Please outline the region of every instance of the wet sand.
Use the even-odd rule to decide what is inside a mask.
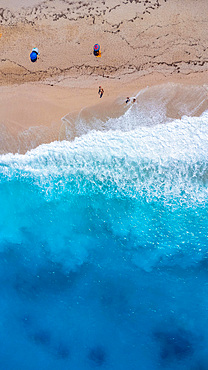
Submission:
[[[208,67],[208,44],[206,32],[208,19],[208,4],[206,0],[184,2],[183,0],[170,1],[166,0],[122,1],[111,0],[101,1],[65,1],[54,0],[50,1],[22,0],[18,2],[14,0],[2,0],[0,15],[0,54],[0,123],[3,134],[0,143],[0,152],[11,150],[19,150],[15,140],[27,130],[34,133],[33,127],[40,127],[38,138],[28,145],[28,149],[40,143],[58,139],[62,123],[61,118],[71,112],[78,111],[83,108],[93,106],[101,102],[97,92],[99,84],[103,86],[105,91],[102,102],[105,107],[119,97],[124,98],[129,95],[134,95],[144,87],[173,82],[207,87]],[[29,55],[33,47],[39,47],[40,57],[37,63],[30,63]],[[92,52],[93,45],[98,42],[101,46],[102,58],[96,58]],[[7,137],[7,146],[3,137]],[[14,144],[8,146],[9,141]]]
[[[123,114],[128,107],[125,101],[127,96],[133,97],[141,92],[137,99],[136,104],[141,111],[148,104],[155,106],[159,108],[164,105],[166,110],[167,117],[176,118],[181,118],[182,115],[199,115],[204,111],[208,109],[208,85],[203,83],[205,73],[199,76],[195,74],[190,78],[179,78],[175,79],[167,78],[163,78],[159,75],[154,75],[154,81],[148,76],[139,79],[127,84],[121,82],[112,84],[108,82],[103,86],[105,91],[102,99],[99,98],[97,82],[91,81],[90,87],[75,87],[71,88],[67,86],[63,87],[55,86],[50,86],[39,83],[26,83],[21,85],[5,86],[0,87],[0,110],[1,114],[0,125],[1,134],[0,141],[0,153],[13,152],[23,153],[43,143],[48,143],[55,140],[70,140],[87,132],[91,129],[100,129],[98,122],[96,127],[94,127],[95,118],[99,121],[104,122],[110,117],[117,117]],[[81,118],[85,127],[76,127],[77,123]]]

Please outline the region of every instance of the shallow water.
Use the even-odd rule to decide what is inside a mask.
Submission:
[[[143,111],[139,103],[127,106],[122,114],[100,120],[95,128],[96,120],[84,119],[89,125],[86,133],[80,132],[84,118],[76,122],[77,132],[75,139],[43,145],[22,155],[5,154],[0,156],[0,193],[1,211],[0,215],[1,343],[0,352],[1,368],[6,369],[124,369],[156,370],[165,368],[172,369],[207,369],[208,274],[208,188],[208,111],[200,112],[204,96],[194,102],[186,106],[186,115],[181,114],[182,108],[174,110],[175,118],[168,113],[173,100],[158,99],[158,106],[151,104],[151,95],[147,95],[143,102]],[[65,133],[70,132],[71,126],[65,122]]]

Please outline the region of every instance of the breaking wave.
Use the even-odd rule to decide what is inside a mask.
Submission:
[[[172,100],[175,93],[174,87],[169,85],[167,97],[164,101],[164,91],[157,95],[158,107],[153,99],[155,90],[140,95],[139,104],[127,106],[118,114],[92,119],[92,112],[79,115],[75,130],[67,123],[65,127],[64,140],[41,145],[23,154],[5,154],[0,156],[0,261],[1,331],[2,339],[0,349],[1,366],[5,369],[72,369],[87,370],[98,368],[117,370],[159,370],[164,368],[182,370],[208,369],[207,350],[208,336],[205,323],[207,315],[208,197],[208,111],[200,110],[204,102],[204,93],[197,89],[197,100],[190,99],[190,91],[186,88],[186,106],[176,97],[174,101],[178,108],[173,114]],[[144,94],[150,94],[149,99],[144,99]]]

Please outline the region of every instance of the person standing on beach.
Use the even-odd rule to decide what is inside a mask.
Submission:
[[[100,85],[99,87],[98,94],[102,93],[101,92],[101,88],[102,89]]]
[[[100,97],[101,99],[104,93],[104,89],[102,88],[100,92]]]

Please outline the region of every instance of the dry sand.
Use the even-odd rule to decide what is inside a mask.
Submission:
[[[208,7],[208,0],[130,0],[120,1],[116,0],[96,1],[48,0],[44,1],[28,0],[1,0],[0,17],[0,73],[0,126],[8,138],[6,147],[3,138],[0,142],[0,152],[11,150],[8,141],[13,142],[14,151],[19,149],[14,145],[17,135],[34,126],[42,126],[49,129],[52,135],[40,133],[39,138],[33,145],[57,139],[61,123],[61,118],[68,113],[100,102],[97,92],[98,85],[102,85],[105,90],[102,100],[104,105],[120,96],[124,97],[138,92],[141,88],[170,81],[196,85],[207,85],[208,67],[208,41],[207,37]],[[30,62],[29,55],[33,47],[39,47],[40,59],[35,63]],[[102,56],[96,59],[92,52],[93,45],[98,42],[101,46]]]

